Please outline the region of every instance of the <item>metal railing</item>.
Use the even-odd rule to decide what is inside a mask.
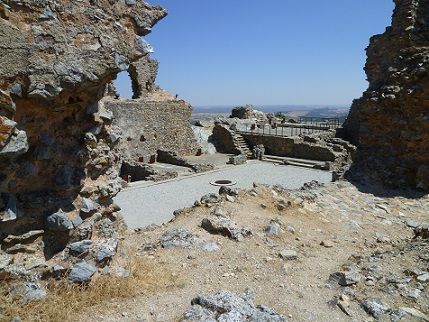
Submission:
[[[336,129],[340,127],[341,126],[340,119],[338,118],[333,118],[313,117],[300,117],[299,119],[299,123],[302,124],[307,124],[319,126],[329,126],[330,129]]]
[[[334,129],[339,126],[334,127],[334,124],[340,124],[338,119],[338,123],[316,123],[316,122],[305,124],[307,123],[298,123],[300,124],[288,123],[278,124],[272,125],[268,123],[261,123],[257,125],[246,125],[245,130],[238,130],[239,133],[251,134],[253,135],[272,136],[287,137],[301,135],[306,135],[310,134],[326,132]]]

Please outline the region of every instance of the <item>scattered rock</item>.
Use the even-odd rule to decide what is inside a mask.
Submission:
[[[354,271],[349,271],[351,272],[338,272],[331,274],[329,279],[336,282],[337,283],[342,286],[350,286],[359,283],[362,277],[358,272]]]
[[[34,241],[37,238],[44,234],[44,230],[37,230],[35,231],[31,231],[22,235],[17,236],[11,235],[7,236],[3,241],[4,244],[11,245],[19,243],[25,243]]]
[[[286,209],[291,206],[291,202],[289,201],[283,200],[285,199],[280,199],[275,202],[275,207],[280,211],[282,211]]]
[[[408,217],[405,221],[405,223],[408,227],[413,228],[417,228],[421,225],[418,222],[413,219],[409,218]]]
[[[239,154],[241,155],[231,156],[229,159],[229,164],[236,165],[241,165],[246,163],[247,161],[247,156],[243,154]]]
[[[422,225],[414,229],[415,238],[429,239],[429,225],[425,224],[427,225]]]
[[[223,218],[210,218],[212,219],[206,218],[202,220],[201,227],[208,232],[212,234],[220,235],[239,241],[248,236],[252,235],[252,233],[249,229],[245,228],[240,228],[233,222],[228,218],[221,217]]]
[[[221,200],[219,195],[215,193],[211,193],[202,197],[200,201],[202,205],[203,204],[212,204],[219,203]]]
[[[377,299],[366,299],[361,302],[361,304],[365,311],[376,319],[378,320],[381,316],[382,315],[386,313],[390,310],[390,307],[379,300]]]
[[[161,244],[163,248],[169,249],[174,248],[193,248],[197,242],[197,238],[193,234],[187,230],[182,228],[177,228],[170,231],[166,232],[163,236],[161,240]]]
[[[236,198],[232,196],[228,195],[226,195],[226,200],[229,202],[234,203],[236,200]]]
[[[330,248],[334,247],[335,244],[331,241],[327,240],[323,241],[320,244],[320,245],[325,247],[326,248]]]
[[[424,273],[420,275],[418,275],[416,279],[420,282],[425,283],[429,281],[429,273],[425,272],[427,273]]]
[[[226,195],[224,194],[231,196],[237,196],[239,195],[239,191],[240,190],[225,186],[223,186],[219,188],[219,194],[222,195]]]
[[[101,244],[101,245],[97,251],[95,257],[97,262],[104,262],[104,261],[112,259],[115,255],[117,251],[118,244],[118,240],[116,239],[111,239]]]
[[[298,257],[298,253],[294,250],[283,250],[279,253],[279,257],[286,260],[296,260]]]
[[[95,212],[99,209],[100,205],[90,199],[86,198],[82,198],[82,206],[80,210],[82,212],[86,214],[88,214],[92,212]]]
[[[21,253],[32,254],[36,253],[37,249],[34,247],[27,245],[17,244],[13,246],[6,249],[6,252],[9,254],[14,254]]]
[[[72,282],[77,283],[87,283],[91,281],[92,277],[96,272],[97,271],[96,267],[89,263],[85,261],[82,261],[72,266],[69,274],[69,278]]]
[[[265,233],[268,234],[273,235],[277,235],[279,234],[281,229],[279,224],[275,222],[272,222],[270,225],[265,228]]]
[[[24,282],[26,283],[14,285],[10,291],[10,295],[15,298],[19,298],[19,303],[25,305],[32,301],[41,299],[47,296],[47,292],[41,286],[39,282]]]
[[[69,248],[69,254],[73,256],[81,256],[86,254],[91,250],[93,243],[91,240],[84,240],[78,242],[72,243],[68,246]]]
[[[177,228],[167,232],[162,236],[161,241],[161,246],[166,249],[179,248],[191,249],[194,248],[199,248],[206,251],[218,251],[219,247],[214,243],[207,243],[201,240],[197,237],[187,230],[182,228]]]
[[[429,316],[418,310],[414,308],[402,307],[399,309],[412,317],[419,319],[425,322],[429,322]]]
[[[9,255],[5,254],[0,254],[0,278],[1,276],[1,271],[3,270],[9,265],[13,262],[13,257]]]
[[[242,296],[237,294],[225,291],[223,291],[211,296],[200,296],[192,300],[192,307],[187,310],[180,320],[182,322],[188,321],[199,322],[221,321],[226,322],[231,321],[238,321],[260,322],[264,321],[277,322],[286,322],[285,318],[266,306],[256,306],[254,303],[254,297],[250,295],[246,294]]]
[[[72,222],[68,217],[66,213],[65,213],[60,209],[59,211],[47,217],[46,222],[46,226],[48,230],[56,232],[67,232],[73,229],[74,227]]]
[[[61,265],[54,265],[52,268],[52,273],[53,277],[58,278],[63,277],[67,270]]]

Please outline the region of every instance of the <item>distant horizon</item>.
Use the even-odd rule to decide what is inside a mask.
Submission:
[[[286,112],[284,113],[293,112],[316,112],[329,111],[333,113],[337,110],[342,111],[334,114],[347,114],[350,109],[350,106],[336,105],[337,106],[331,105],[330,106],[324,105],[253,105],[256,110],[267,113]],[[234,107],[237,107],[234,105],[224,105],[222,106],[193,106],[193,113],[196,114],[200,113],[203,114],[217,114],[215,113],[224,114],[229,114]]]
[[[254,106],[255,108],[260,107],[289,107],[293,108],[297,107],[297,108],[301,107],[316,108],[330,108],[328,107],[337,108],[349,108],[352,106],[349,104],[252,104],[248,103],[250,104],[224,104],[220,105],[216,104],[210,105],[192,105],[193,107],[204,108],[211,108],[220,107],[218,108],[227,107],[238,107],[248,105]]]

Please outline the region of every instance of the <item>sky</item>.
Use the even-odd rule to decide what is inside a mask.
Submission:
[[[153,45],[155,52],[151,55],[161,63],[156,84],[196,106],[224,106],[248,104],[261,105],[340,105],[349,106],[354,98],[358,98],[368,86],[363,68],[366,58],[365,50],[372,35],[382,33],[391,22],[391,17],[394,6],[392,0],[194,0],[149,0],[150,4],[163,6],[170,14],[154,27],[152,33],[144,38]],[[130,97],[130,81],[128,75],[122,73],[116,82],[119,93],[124,97]]]

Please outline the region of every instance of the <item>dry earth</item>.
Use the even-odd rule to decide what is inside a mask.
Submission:
[[[196,296],[210,294],[223,290],[243,293],[247,287],[254,291],[257,303],[266,305],[284,316],[289,321],[374,321],[373,317],[365,312],[360,302],[368,298],[379,299],[390,308],[380,317],[380,321],[400,321],[425,321],[425,317],[417,318],[406,314],[398,308],[414,308],[413,314],[429,314],[428,282],[423,280],[429,268],[429,244],[427,239],[413,239],[415,235],[412,226],[428,222],[429,198],[381,197],[361,192],[349,182],[339,182],[320,187],[316,186],[297,191],[284,191],[261,186],[249,191],[241,191],[236,200],[224,201],[211,206],[198,206],[181,214],[173,221],[165,226],[130,234],[121,243],[128,248],[141,249],[135,253],[160,271],[159,275],[165,278],[172,277],[173,284],[151,293],[142,292],[140,296],[120,302],[114,301],[93,307],[90,311],[76,317],[76,321],[178,321]],[[200,241],[216,243],[221,250],[209,252],[196,248],[163,248],[158,244],[165,234],[178,228],[185,229],[198,237]],[[239,227],[248,227],[253,234],[238,241],[219,235],[214,235],[201,228],[203,218],[212,218],[228,216]],[[333,272],[353,272],[351,285],[343,287],[330,277]],[[280,229],[278,234],[269,234],[264,231],[275,221]],[[297,259],[285,259],[286,251],[297,251]]]

